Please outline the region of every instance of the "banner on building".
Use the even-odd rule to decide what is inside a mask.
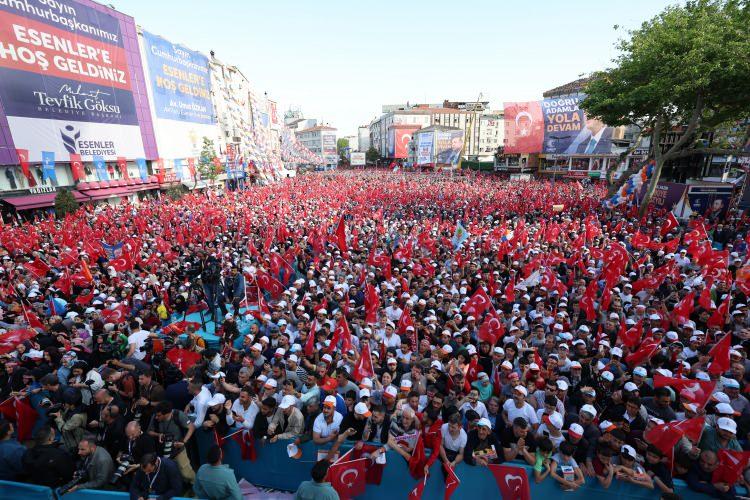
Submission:
[[[509,154],[524,154],[541,152],[544,140],[544,118],[539,100],[528,102],[504,102],[504,126],[505,130],[504,153]]]
[[[338,158],[336,148],[336,138],[335,134],[329,133],[323,133],[322,138],[322,155],[324,159],[327,164],[338,164]]]
[[[537,153],[575,155],[612,155],[612,135],[615,128],[607,126],[599,120],[587,117],[578,104],[586,97],[582,92],[546,99],[540,101],[505,103],[505,153]]]
[[[135,157],[144,155],[143,141],[139,124],[130,66],[140,65],[140,55],[124,38],[125,32],[136,33],[133,19],[126,16],[115,17],[93,7],[71,0],[57,0],[53,2],[0,2],[0,96],[15,148],[28,149],[30,162],[42,161],[42,151],[53,153],[59,158],[67,158],[72,153],[90,161],[96,154],[112,161],[118,156]]]
[[[350,162],[351,166],[364,166],[366,163],[366,153],[358,152],[351,152],[350,155]]]
[[[423,133],[417,134],[417,165],[427,165],[433,163],[434,136],[434,132],[427,132]]]
[[[448,131],[435,131],[435,144],[436,163],[446,165],[455,165],[459,162],[464,139],[464,130],[450,130]]]
[[[409,153],[408,148],[409,143],[412,139],[414,133],[422,127],[418,125],[411,127],[400,126],[396,127],[391,127],[388,131],[387,142],[389,158],[397,158],[406,159]]]
[[[672,210],[680,201],[683,197],[687,189],[687,184],[668,182],[659,182],[652,198],[651,202],[655,208],[659,209]],[[648,183],[644,183],[641,188],[638,194],[639,204],[643,199],[648,189]]]
[[[690,209],[693,213],[706,218],[716,218],[720,219],[724,217],[727,211],[734,188],[731,184],[708,184],[706,185],[692,185],[688,186],[687,197]]]
[[[211,98],[211,89],[208,59],[204,55],[168,41],[160,36],[144,31],[143,38],[155,113],[158,118],[196,123],[211,124],[215,123]]]

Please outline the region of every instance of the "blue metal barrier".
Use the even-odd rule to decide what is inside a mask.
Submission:
[[[244,478],[254,485],[281,490],[294,491],[301,481],[310,480],[310,470],[317,459],[318,450],[326,447],[319,447],[310,441],[301,445],[302,456],[298,459],[289,459],[286,447],[290,441],[278,442],[273,444],[256,440],[255,445],[257,457],[255,461],[242,460],[239,445],[230,439],[224,446],[224,462],[233,469],[238,478]],[[365,493],[357,499],[404,498],[418,482],[409,474],[408,465],[400,455],[389,451],[380,486],[368,484]],[[461,463],[457,467],[455,472],[461,483],[452,496],[454,500],[475,500],[483,498],[499,498],[499,490],[492,473],[485,467],[471,466]],[[658,489],[651,490],[628,483],[613,481],[610,487],[605,490],[595,479],[587,478],[586,484],[576,491],[564,493],[566,499],[655,499],[661,497]],[[529,478],[532,498],[552,498],[563,493],[557,482],[549,477],[537,484],[533,479],[533,467],[514,461],[512,465],[525,469]],[[444,478],[441,465],[438,460],[430,470],[430,474],[422,498],[442,498],[444,494]],[[675,492],[687,500],[709,498],[687,488],[683,481],[675,480]],[[213,434],[200,431],[194,435],[197,439],[202,460],[209,446],[215,443]],[[352,445],[343,445],[341,453],[347,451]]]
[[[14,499],[35,500],[53,500],[54,498],[52,490],[47,487],[24,483],[20,483],[8,481],[0,481],[0,499]]]

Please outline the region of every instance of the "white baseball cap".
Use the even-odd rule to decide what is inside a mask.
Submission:
[[[295,396],[289,395],[285,395],[282,399],[281,404],[280,402],[279,408],[284,409],[286,409],[290,407],[295,405],[297,400]]]
[[[591,415],[595,418],[597,415],[597,411],[592,405],[588,404],[581,406],[581,411],[585,412]]]
[[[722,417],[717,420],[717,428],[736,434],[737,429],[737,425],[735,421],[726,417]]]

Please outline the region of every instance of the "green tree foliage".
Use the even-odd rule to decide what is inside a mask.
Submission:
[[[55,212],[58,218],[64,218],[67,214],[75,212],[79,206],[78,202],[70,191],[63,189],[59,189],[54,199]]]
[[[208,184],[213,184],[213,183],[220,173],[220,170],[215,167],[214,162],[216,157],[215,150],[215,146],[213,141],[207,137],[203,137],[203,143],[197,167],[197,172],[202,180],[206,180]],[[197,186],[198,179],[196,177],[195,182]]]
[[[337,151],[340,155],[344,149],[349,147],[350,146],[349,139],[345,138],[340,138],[338,139],[337,140]]]
[[[634,125],[640,128],[642,137],[650,137],[655,168],[643,207],[647,206],[653,194],[665,162],[694,154],[699,147],[707,154],[741,154],[740,149],[750,135],[750,128],[745,124],[734,148],[709,148],[698,140],[703,133],[731,129],[750,117],[750,7],[748,0],[690,0],[683,6],[672,6],[631,32],[618,45],[620,52],[613,67],[595,74],[585,87],[586,97],[581,106],[586,112],[610,125]],[[666,133],[680,126],[684,132],[678,141],[668,147],[657,147]]]
[[[366,153],[366,162],[369,163],[376,163],[381,157],[378,151],[375,147],[371,146]]]

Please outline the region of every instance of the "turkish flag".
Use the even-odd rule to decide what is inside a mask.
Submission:
[[[72,174],[74,181],[77,182],[85,178],[86,176],[81,156],[79,154],[71,153],[70,156],[70,162]]]
[[[424,445],[423,433],[420,433],[411,456],[408,463],[409,471],[414,478],[420,478],[424,476],[424,467],[427,462]]]
[[[315,340],[317,328],[317,320],[313,318],[308,334],[306,341],[304,350],[307,357],[313,356],[315,349]]]
[[[592,280],[587,287],[582,297],[579,302],[581,310],[585,313],[587,321],[594,321],[596,318],[596,310],[595,301],[598,285],[596,280]]]
[[[653,340],[648,340],[643,342],[637,350],[626,357],[626,362],[629,366],[634,367],[638,366],[652,357],[660,347],[660,343]]]
[[[483,323],[481,324],[477,335],[480,341],[485,341],[494,346],[499,338],[505,333],[505,329],[504,325],[496,311],[492,308],[485,316]]]
[[[365,287],[365,305],[366,317],[365,321],[369,324],[373,324],[377,322],[377,314],[380,303],[379,297],[375,289],[372,285],[368,283]]]
[[[201,324],[197,322],[180,321],[172,323],[163,328],[162,331],[163,334],[168,334],[173,335],[175,334],[180,335],[184,333],[189,326],[192,326],[196,331],[200,329]]]
[[[43,261],[36,259],[35,260],[27,263],[24,266],[35,278],[40,279],[46,276],[46,275],[51,269],[49,265]]]
[[[259,270],[256,274],[256,279],[258,286],[264,290],[268,291],[274,299],[278,299],[284,291],[284,285],[276,279],[267,273]]]
[[[124,251],[121,256],[109,261],[108,265],[114,268],[116,272],[124,272],[133,269],[133,263],[128,253]]]
[[[294,273],[294,271],[290,264],[279,254],[276,252],[271,252],[269,259],[270,259],[270,267],[272,275],[278,276],[281,280],[281,271],[284,270],[284,278],[287,282]]]
[[[470,299],[462,306],[462,311],[467,314],[476,316],[480,315],[491,306],[490,298],[484,290],[480,286]]]
[[[707,403],[713,392],[717,382],[667,377],[660,374],[654,374],[653,383],[654,388],[663,387],[673,387],[683,397],[689,397],[691,402],[695,402],[699,408],[703,408]]]
[[[700,438],[705,425],[705,417],[696,417],[691,419],[678,421],[673,423],[674,427],[684,434],[684,436],[696,443],[700,441]]]
[[[684,242],[688,245],[692,245],[694,243],[698,243],[703,241],[708,238],[707,233],[704,226],[702,222],[697,222],[694,229],[686,234],[685,234],[684,238]]]
[[[101,312],[101,316],[104,321],[108,323],[120,324],[126,322],[129,312],[129,308],[125,304],[121,304],[112,309],[106,309]]]
[[[717,453],[719,463],[718,468],[714,470],[712,477],[712,483],[717,483],[722,482],[733,486],[739,479],[742,473],[750,462],[750,452],[746,451],[737,451],[726,449],[720,449]]]
[[[39,413],[30,405],[26,399],[17,399],[15,400],[16,420],[17,431],[18,437],[18,441],[22,442],[32,439],[32,431],[36,422],[39,417]]]
[[[257,455],[254,444],[254,439],[252,431],[242,431],[233,435],[232,438],[240,447],[242,460],[256,461]]]
[[[336,491],[341,499],[350,499],[355,497],[364,493],[366,486],[366,471],[369,458],[362,458],[354,460],[348,460],[347,453],[329,467],[327,477],[332,486]]]
[[[522,500],[531,500],[530,489],[528,477],[525,469],[519,467],[507,465],[489,464],[488,466],[494,477],[499,489],[501,498],[505,499]]]
[[[346,227],[343,215],[341,216],[338,223],[335,231],[336,239],[336,244],[344,258],[348,258],[349,254],[348,253],[346,239]]]
[[[672,318],[675,323],[679,325],[685,324],[689,319],[694,309],[695,297],[695,292],[691,291],[682,298],[675,306],[672,312]]]
[[[124,157],[117,157],[116,163],[119,169],[122,174],[123,179],[129,179],[129,175],[127,163],[127,159]]]
[[[672,456],[672,452],[674,447],[684,434],[692,438],[696,437],[695,432],[697,429],[699,436],[705,421],[705,417],[697,417],[685,421],[677,422],[669,422],[655,426],[644,434],[645,441],[653,445],[657,448],[666,456]],[[696,442],[700,439],[694,439]]]
[[[172,348],[167,353],[167,357],[181,372],[185,373],[185,371],[194,365],[199,361],[201,356],[199,353],[181,348]]]
[[[445,489],[444,500],[450,500],[451,497],[456,488],[460,485],[460,481],[455,472],[453,468],[444,463],[443,465],[445,473]]]
[[[38,328],[44,330],[44,325],[39,318],[35,313],[26,309],[26,307],[22,305],[23,312],[26,319],[30,327],[35,329]]]
[[[427,480],[427,476],[425,476],[423,480],[418,482],[415,486],[409,493],[408,500],[421,500],[423,493]]]
[[[67,272],[63,272],[62,276],[57,280],[53,284],[54,286],[67,296],[71,296],[71,281],[70,277]]]
[[[731,294],[727,294],[726,298],[712,314],[708,320],[707,325],[711,327],[716,327],[722,329],[725,325],[728,318],[731,296]]]
[[[664,237],[667,234],[673,229],[679,225],[679,223],[672,212],[670,211],[667,215],[666,219],[660,230],[660,236]]]
[[[710,359],[712,360],[708,367],[708,373],[718,375],[727,371],[730,366],[730,359],[729,352],[731,348],[731,334],[725,334],[723,338],[716,344],[712,347],[708,354]]]
[[[84,295],[82,294],[75,298],[75,303],[80,305],[85,306],[91,303],[94,297],[94,295],[93,291],[88,294]]]
[[[26,178],[29,184],[29,187],[36,187],[36,182],[30,171],[29,166],[29,153],[27,149],[16,149],[17,154],[22,171],[23,174]]]
[[[343,316],[334,330],[333,335],[328,349],[328,353],[332,352],[340,341],[342,342],[342,350],[347,351],[352,348],[351,337],[351,333],[346,320]]]
[[[625,324],[623,321],[620,325],[620,330],[618,334],[618,338],[622,343],[624,345],[633,348],[638,345],[641,339],[642,333],[642,319],[638,323],[629,329],[625,331]]]
[[[372,360],[369,341],[365,341],[362,346],[360,358],[358,361],[352,374],[353,378],[359,383],[363,378],[368,377],[368,378],[374,376],[374,368],[372,364]]]
[[[631,239],[631,243],[635,249],[639,249],[643,248],[650,243],[651,240],[649,236],[638,231]]]

